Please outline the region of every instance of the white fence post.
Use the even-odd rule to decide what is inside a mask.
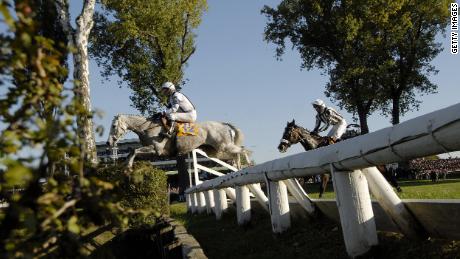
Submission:
[[[197,213],[198,208],[197,193],[191,193],[191,213],[193,214]]]
[[[191,212],[192,210],[192,205],[191,194],[185,194],[187,208],[187,212]]]
[[[269,211],[268,204],[268,199],[265,194],[262,190],[260,184],[260,183],[256,184],[252,184],[248,185],[248,186],[250,190],[256,198],[259,203],[267,212]]]
[[[272,229],[274,233],[282,233],[290,227],[291,223],[290,215],[289,204],[286,185],[281,181],[272,181],[267,179],[267,183],[269,199],[271,219]]]
[[[217,220],[220,220],[222,217],[223,212],[227,210],[228,206],[226,194],[225,190],[221,189],[214,189],[213,192],[214,192],[215,208],[214,210],[216,217]]]
[[[331,173],[332,173],[334,189],[336,193],[336,200],[343,232],[346,249],[349,256],[354,257],[364,254],[370,250],[372,246],[378,245],[378,242],[375,221],[367,182],[365,177],[359,169],[352,172],[337,172],[331,163]]]
[[[198,164],[197,159],[196,152],[194,149],[192,152],[193,165],[194,175],[195,185],[198,185],[202,182],[199,180],[198,169]]]
[[[249,188],[246,186],[236,186],[236,199],[237,217],[237,221],[239,225],[245,225],[250,222],[251,216],[250,197],[249,192]]]
[[[198,213],[203,213],[206,209],[206,200],[203,192],[199,192],[197,193],[198,207]]]
[[[309,214],[313,214],[315,210],[315,208],[312,202],[307,194],[302,188],[298,181],[295,179],[289,179],[283,181],[286,185],[289,191],[299,204],[300,206],[306,210]]]
[[[236,202],[236,196],[235,189],[233,188],[228,187],[230,188],[225,188],[226,195],[233,201]]]
[[[206,205],[207,214],[211,214],[213,211],[215,206],[214,199],[213,191],[211,190],[209,190],[204,192],[205,195]]]
[[[371,167],[362,170],[368,182],[371,193],[377,200],[383,209],[391,218],[403,234],[411,238],[418,239],[426,237],[425,231],[424,230],[408,210],[394,191],[392,187],[376,167]]]

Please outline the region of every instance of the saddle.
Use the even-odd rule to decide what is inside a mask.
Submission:
[[[339,141],[340,141],[340,139],[336,141],[331,137],[322,137],[322,141],[319,143],[318,147],[322,147],[334,144]]]
[[[197,136],[199,131],[199,127],[195,124],[193,123],[177,121],[172,126],[173,122],[169,120],[166,116],[161,116],[160,119],[162,124],[166,131],[166,132],[170,132],[171,136],[183,137],[184,136]],[[173,127],[172,131],[171,127]]]

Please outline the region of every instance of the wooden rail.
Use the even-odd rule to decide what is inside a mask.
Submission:
[[[332,173],[337,198],[336,202],[348,254],[353,257],[366,253],[370,248],[378,243],[374,215],[369,190],[402,233],[413,238],[427,238],[430,234],[426,225],[420,224],[419,217],[407,208],[380,173],[374,166],[453,151],[460,150],[460,103],[446,108],[430,113],[394,126],[318,149],[293,155],[236,171],[202,183],[186,190],[188,204],[193,204],[196,196],[211,190],[215,193],[224,188],[231,187],[236,188],[236,202],[239,225],[247,224],[250,220],[249,185],[265,182],[268,190],[268,201],[273,231],[277,233],[285,231],[290,226],[289,205],[287,197],[287,187],[298,186],[294,183],[286,183],[290,179],[324,173]],[[298,189],[288,190],[309,213],[313,213],[311,202],[307,195]],[[220,191],[219,202],[221,207],[216,210],[221,214],[225,206],[221,204],[224,198]]]

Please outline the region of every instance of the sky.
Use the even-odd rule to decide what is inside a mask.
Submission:
[[[324,96],[324,88],[329,78],[318,70],[300,70],[301,60],[297,51],[288,49],[280,62],[275,57],[275,44],[264,42],[263,34],[267,19],[260,11],[264,5],[275,7],[281,0],[254,0],[250,1],[242,0],[223,1],[215,0],[208,0],[208,11],[204,14],[202,23],[196,31],[196,52],[190,59],[185,72],[187,82],[182,91],[190,98],[197,108],[199,122],[213,120],[233,123],[245,133],[245,146],[252,151],[255,162],[260,163],[304,151],[300,145],[292,146],[287,153],[281,154],[276,149],[287,121],[295,119],[298,124],[310,129],[315,125],[315,112],[310,103],[318,98],[325,100],[326,104],[335,108],[343,115],[348,122],[352,122],[352,115],[340,109]],[[401,122],[460,102],[459,79],[460,55],[450,55],[450,38],[448,34],[446,38],[438,37],[438,41],[442,43],[444,51],[432,62],[440,72],[430,80],[438,85],[438,93],[419,97],[422,102],[420,110],[411,112],[401,117]],[[92,107],[105,113],[104,118],[95,118],[95,124],[106,128],[103,135],[95,137],[97,141],[107,141],[108,129],[114,116],[119,113],[139,114],[131,105],[129,98],[130,90],[125,87],[120,88],[116,85],[118,78],[114,77],[109,81],[105,81],[100,75],[100,70],[94,61],[90,61],[90,76]],[[390,119],[376,113],[369,118],[369,126],[371,131],[391,126]],[[82,10],[72,1],[71,10],[74,15]],[[137,137],[133,134],[127,134],[127,138]]]

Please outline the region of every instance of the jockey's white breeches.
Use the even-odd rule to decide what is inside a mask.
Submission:
[[[186,113],[176,112],[169,114],[169,119],[180,122],[187,122],[192,123],[196,121],[197,117],[196,109]]]
[[[342,120],[337,123],[338,124],[333,125],[333,128],[329,131],[328,136],[328,137],[332,137],[336,139],[336,140],[340,138],[345,133],[347,125],[346,121],[343,118]]]

